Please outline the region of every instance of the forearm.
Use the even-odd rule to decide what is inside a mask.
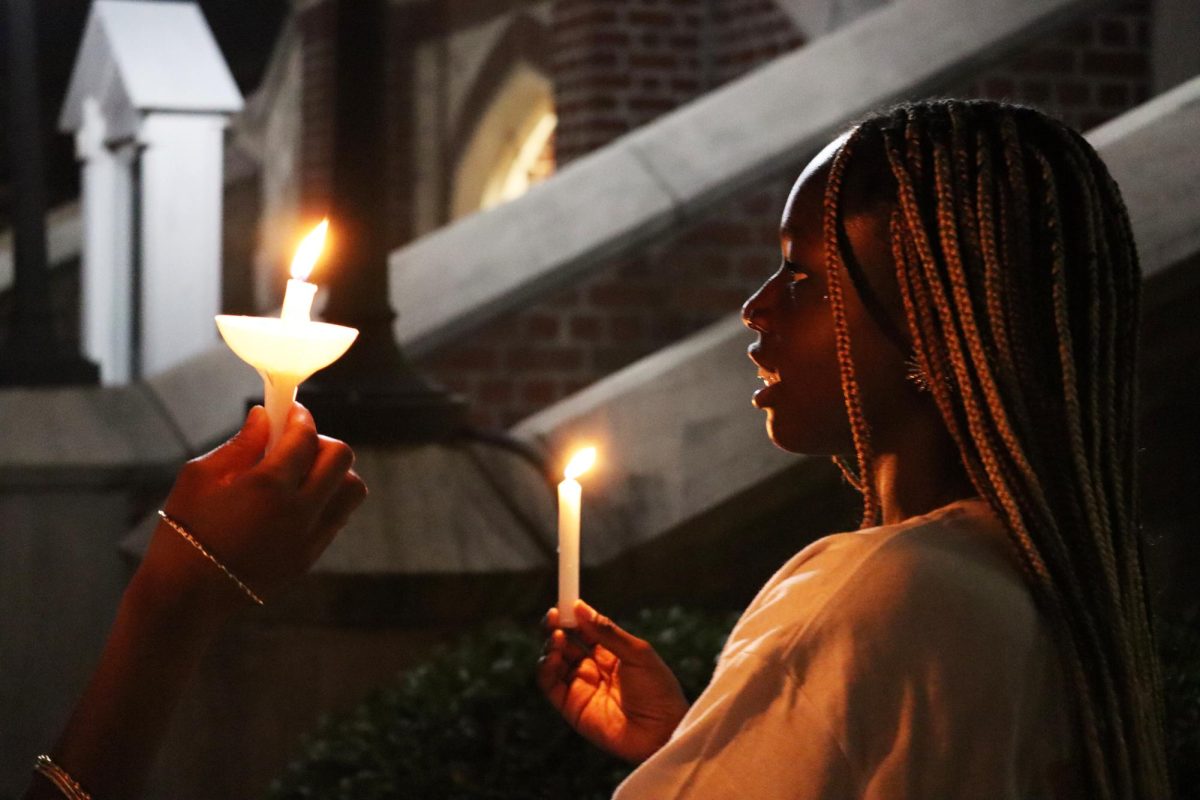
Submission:
[[[184,577],[170,570],[160,569],[162,550],[175,549],[179,543],[157,532],[149,555],[123,595],[113,627],[95,671],[51,757],[98,800],[137,797],[182,690],[212,638],[240,601],[216,572],[182,592],[171,582]],[[37,777],[25,796],[26,800],[60,797],[44,778]],[[171,557],[195,555],[176,552]]]

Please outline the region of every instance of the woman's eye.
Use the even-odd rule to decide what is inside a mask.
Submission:
[[[810,278],[809,274],[794,263],[784,259],[783,263],[784,269],[791,282],[796,283]]]

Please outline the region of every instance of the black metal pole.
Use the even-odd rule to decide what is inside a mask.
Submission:
[[[33,385],[93,383],[99,378],[96,366],[70,351],[55,328],[46,254],[45,231],[45,203],[38,107],[34,13],[31,0],[4,0],[2,11],[6,15],[8,84],[7,139],[12,178],[14,271],[12,312],[7,340],[0,352],[0,385]]]
[[[388,100],[386,88],[388,12],[391,5],[387,0],[336,0],[334,119],[330,212],[333,246],[320,278],[331,294],[323,315],[326,320],[359,328],[359,339],[343,359],[318,375],[301,390],[301,399],[312,411],[320,427],[328,433],[358,443],[412,442],[450,438],[463,428],[465,416],[462,404],[425,380],[411,366],[394,340],[392,324],[396,315],[389,302],[387,257],[391,242],[388,213],[388,158],[409,158],[408,152],[388,153]]]

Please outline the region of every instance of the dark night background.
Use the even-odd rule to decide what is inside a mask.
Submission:
[[[79,169],[75,159],[72,137],[57,132],[57,120],[86,21],[90,3],[83,0],[29,0],[35,9],[37,32],[38,75],[41,100],[39,112],[48,209],[78,196]],[[288,9],[288,0],[200,0],[199,4],[213,32],[243,96],[257,87]],[[0,137],[4,155],[0,160],[0,228],[7,227],[12,199],[9,185],[10,161],[7,137]],[[0,6],[0,107],[7,115],[7,56],[8,28],[4,4]],[[0,127],[7,127],[7,116],[2,116]]]

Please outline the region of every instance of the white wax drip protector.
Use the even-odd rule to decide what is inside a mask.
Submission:
[[[315,372],[333,363],[345,353],[358,336],[358,330],[350,327],[314,321],[232,315],[216,315],[215,320],[222,338],[235,354],[258,371],[264,380],[264,401],[271,427],[268,450],[277,442],[299,385]]]

